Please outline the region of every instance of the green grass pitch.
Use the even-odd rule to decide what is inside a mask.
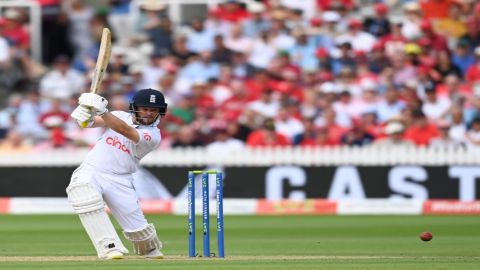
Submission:
[[[179,269],[273,269],[372,269],[478,269],[480,265],[480,216],[225,216],[225,247],[226,259],[188,258],[186,216],[160,215],[149,215],[149,220],[155,224],[159,235],[163,242],[166,260],[144,260],[129,254],[125,260],[111,261],[96,260],[93,248],[77,217],[73,215],[0,215],[0,269]],[[216,253],[216,243],[215,218],[211,218],[211,251]],[[197,219],[197,252],[202,255],[202,245],[200,228],[201,220]],[[433,240],[429,242],[422,242],[418,236],[423,230],[433,232]],[[124,243],[132,250],[131,245],[125,239]]]

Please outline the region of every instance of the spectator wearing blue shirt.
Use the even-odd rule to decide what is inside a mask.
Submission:
[[[215,34],[214,32],[204,28],[204,21],[200,19],[195,19],[191,21],[192,32],[188,34],[187,39],[187,48],[192,52],[196,53],[200,53],[206,51],[211,51],[215,48],[214,40]]]

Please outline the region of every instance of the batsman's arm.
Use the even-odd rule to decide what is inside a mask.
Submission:
[[[130,126],[122,120],[113,114],[109,112],[105,112],[102,116],[97,116],[95,120],[95,124],[97,124],[97,120],[98,120],[98,124],[100,124],[102,120],[104,126],[110,128],[116,132],[119,133],[133,141],[135,144],[139,142],[140,138],[140,137],[137,131],[134,127]]]

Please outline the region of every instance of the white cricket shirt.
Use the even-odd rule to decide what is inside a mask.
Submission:
[[[160,131],[156,126],[152,127],[133,124],[132,118],[129,113],[121,111],[113,111],[112,113],[130,126],[135,127],[139,135],[140,141],[136,144],[129,139],[111,129],[107,129],[100,139],[97,142],[91,151],[87,155],[83,163],[96,168],[97,170],[113,174],[129,174],[134,173],[140,160],[150,152],[159,146],[161,139]]]

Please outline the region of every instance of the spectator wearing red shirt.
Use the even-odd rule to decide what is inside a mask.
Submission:
[[[23,49],[28,49],[30,46],[30,37],[28,32],[23,24],[23,20],[21,12],[14,8],[10,8],[5,11],[5,22],[1,34],[2,36],[18,46]]]
[[[240,2],[237,0],[227,0],[214,11],[216,15],[217,15],[219,19],[233,23],[237,23],[242,21],[250,17],[250,14],[242,7]]]
[[[232,120],[236,120],[242,113],[244,109],[246,104],[250,101],[246,92],[243,81],[237,80],[231,83],[230,88],[232,96],[227,99],[220,105],[220,109],[225,117]]]
[[[51,103],[51,109],[48,111],[40,115],[39,122],[48,130],[50,134],[50,142],[51,146],[56,147],[54,148],[67,146],[66,145],[68,141],[65,134],[65,124],[69,121],[70,117],[68,113],[64,112],[61,107],[63,101],[59,99],[54,99]]]
[[[324,115],[320,118],[315,119],[315,124],[320,128],[322,127],[327,128],[329,141],[330,141],[335,144],[340,144],[341,138],[346,131],[347,133],[348,129],[347,128],[342,126],[337,123],[337,117],[336,113],[333,109],[329,108],[324,110],[323,114]]]
[[[422,32],[422,37],[429,39],[431,42],[431,46],[433,50],[439,51],[446,50],[448,51],[448,45],[447,41],[445,37],[436,33],[433,28],[431,21],[424,19],[420,24],[420,28]]]
[[[420,7],[422,11],[423,16],[428,19],[437,19],[444,18],[448,17],[449,13],[450,5],[454,4],[454,0],[420,0]]]
[[[475,55],[475,64],[470,66],[467,70],[465,77],[465,78],[468,82],[473,83],[480,81],[480,47],[476,47],[474,51]]]
[[[272,147],[281,146],[290,146],[291,144],[289,140],[286,136],[280,134],[275,131],[275,125],[273,119],[266,119],[261,129],[253,131],[247,138],[246,145],[254,147],[264,147],[268,146]]]
[[[405,138],[412,141],[418,146],[425,146],[429,145],[432,139],[439,137],[440,133],[436,125],[429,122],[424,113],[420,110],[414,110],[412,113],[413,118],[413,122],[411,126],[406,130],[405,134]]]

